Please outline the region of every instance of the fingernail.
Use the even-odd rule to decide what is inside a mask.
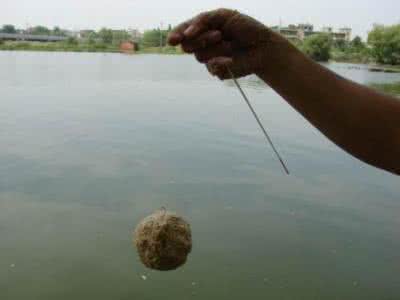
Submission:
[[[194,34],[195,32],[195,27],[194,25],[190,25],[184,32],[185,37],[186,36],[190,36]]]

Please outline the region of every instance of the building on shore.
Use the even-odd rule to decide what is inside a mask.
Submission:
[[[67,37],[74,38],[78,39],[80,35],[80,31],[72,30],[64,30],[64,32]]]
[[[138,42],[142,39],[143,35],[144,34],[137,29],[135,29],[129,28],[128,31],[127,31],[130,36],[130,37],[133,41]]]
[[[309,36],[316,34],[323,33],[330,34],[335,41],[339,41],[350,42],[351,40],[352,28],[341,28],[337,31],[334,31],[333,27],[323,27],[321,31],[314,31],[314,25],[306,23],[302,24],[294,25],[292,24],[286,27],[278,26],[274,26],[270,28],[279,33],[291,41],[296,42],[302,41]]]
[[[77,38],[80,39],[87,39],[96,34],[97,33],[93,30],[89,29],[83,29],[85,30],[80,30],[77,34]]]

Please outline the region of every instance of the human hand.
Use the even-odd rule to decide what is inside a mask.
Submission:
[[[193,53],[199,62],[206,64],[210,73],[222,79],[228,79],[232,77],[229,71],[230,69],[235,77],[241,77],[263,71],[266,60],[267,49],[272,33],[266,26],[254,19],[237,11],[226,9],[219,9],[213,11],[205,12],[188,21],[185,22],[176,27],[170,34],[168,38],[168,43],[173,46],[181,45],[183,50],[187,53]]]

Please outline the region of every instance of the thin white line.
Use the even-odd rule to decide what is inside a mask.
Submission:
[[[291,175],[286,165],[271,139],[254,109],[251,104],[248,98],[241,87],[238,81],[229,67],[228,66],[228,70],[232,79],[239,90],[245,101],[249,107],[253,115],[258,123],[264,134],[268,142],[272,148],[287,175]]]

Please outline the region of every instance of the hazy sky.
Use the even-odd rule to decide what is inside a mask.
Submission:
[[[202,11],[222,7],[235,8],[255,17],[269,25],[278,24],[280,19],[285,26],[289,23],[310,22],[319,27],[326,25],[337,27],[348,26],[353,28],[355,33],[364,36],[374,23],[392,24],[400,21],[400,0],[280,0],[276,1],[244,0],[222,0],[218,1],[212,0],[191,0],[187,1],[173,0],[156,1],[152,0],[0,0],[1,7],[0,12],[0,24],[11,23],[23,27],[41,24],[52,27],[58,25],[64,28],[77,29],[109,27],[116,28],[125,28],[129,27],[143,29],[159,26],[160,22],[167,24],[176,24],[185,19]]]

